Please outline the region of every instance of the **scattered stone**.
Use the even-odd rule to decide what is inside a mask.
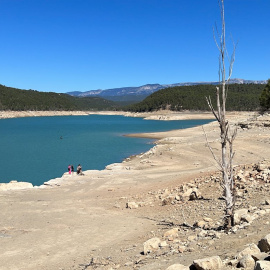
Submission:
[[[248,254],[249,255],[246,255],[239,260],[238,267],[241,267],[247,270],[253,270],[255,265],[255,262],[252,256]]]
[[[194,265],[197,270],[215,270],[222,269],[223,265],[223,264],[219,256],[212,256],[214,257],[203,258],[205,259],[194,260],[193,263],[193,267]]]
[[[253,243],[248,246],[250,247],[248,247],[239,253],[237,257],[240,261],[241,259],[242,258],[247,255],[249,255],[254,256],[252,255],[260,253],[260,248],[259,250],[258,246]]]
[[[189,270],[189,267],[185,266],[181,264],[176,264],[172,265],[165,269],[168,270]]]
[[[138,208],[138,204],[134,202],[127,202],[126,204],[126,208],[133,209],[134,209]]]
[[[144,245],[144,255],[145,255],[154,251],[158,250],[160,245],[161,241],[159,238],[155,237],[150,239],[145,242],[144,241],[143,247]]]
[[[258,246],[260,250],[260,251],[265,252],[269,252],[270,250],[270,234],[267,235],[262,239],[259,241]]]
[[[257,261],[255,266],[254,270],[270,270],[270,262],[268,261]]]
[[[170,236],[174,238],[177,238],[178,236],[178,228],[174,228],[170,230],[165,232],[163,236],[165,237],[165,238]]]
[[[248,209],[238,209],[240,210],[236,210],[234,214],[234,224],[236,225],[240,224],[242,216],[247,215],[248,211]]]
[[[178,249],[179,253],[183,253],[186,249],[186,247],[184,246],[178,246]]]
[[[172,204],[172,203],[174,199],[171,195],[170,197],[164,198],[162,201],[162,206],[168,205]]]

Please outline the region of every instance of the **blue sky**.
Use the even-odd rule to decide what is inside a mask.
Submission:
[[[220,16],[218,0],[72,0],[0,0],[0,84],[25,89],[34,89],[40,91],[64,92],[114,88],[128,86],[139,86],[150,83],[168,84],[181,82],[218,81],[218,52],[213,37],[213,27],[216,23],[220,26]],[[225,0],[225,10],[228,50],[231,54],[230,35],[238,43],[233,73],[232,77],[255,80],[265,80],[270,78],[270,23],[269,16],[270,0]]]

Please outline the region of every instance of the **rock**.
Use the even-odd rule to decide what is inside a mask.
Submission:
[[[246,215],[248,213],[248,209],[238,209],[240,210],[236,210],[234,214],[234,224],[236,225],[240,224],[242,216]]]
[[[104,168],[107,170],[123,170],[126,168],[120,163],[114,163],[109,165],[108,165]]]
[[[205,221],[201,220],[202,221],[195,222],[194,225],[195,227],[204,228],[205,228],[207,223]]]
[[[168,245],[166,241],[162,241],[159,246],[162,248],[163,247],[169,246]]]
[[[174,198],[175,197],[170,196],[165,198],[162,200],[162,206],[169,205],[173,202]]]
[[[253,243],[248,246],[250,247],[248,247],[239,253],[237,257],[240,261],[241,259],[242,258],[245,256],[248,255],[254,256],[252,255],[260,253],[260,249]]]
[[[253,270],[255,265],[255,262],[252,256],[248,254],[241,258],[238,264],[238,267],[241,267],[247,270]]]
[[[144,253],[145,255],[154,251],[158,249],[160,245],[161,241],[160,239],[156,237],[157,238],[152,238],[143,243],[144,249]]]
[[[203,220],[206,222],[212,223],[213,221],[214,220],[208,217],[204,217]]]
[[[245,222],[250,223],[254,220],[254,217],[253,216],[248,214],[245,214],[241,216],[241,221]]]
[[[264,163],[261,163],[257,165],[257,170],[259,171],[263,171],[268,169],[268,165]]]
[[[263,252],[269,252],[270,250],[270,234],[266,235],[263,239],[261,239],[258,244],[259,249]]]
[[[252,256],[256,263],[256,261],[262,261],[264,260],[269,261],[270,261],[270,255],[269,257],[268,253],[260,252],[262,253],[257,253],[252,255]]]
[[[184,246],[178,246],[178,251],[179,253],[183,253],[186,249],[186,247]]]
[[[270,270],[270,262],[268,261],[257,261],[255,265],[255,266],[254,270]]]
[[[24,189],[33,188],[33,185],[31,183],[25,182],[19,182],[14,180],[7,183],[1,183],[0,186],[0,191],[17,190]]]
[[[138,204],[137,204],[134,202],[127,202],[126,204],[126,208],[133,209],[134,209],[138,208]]]
[[[212,256],[214,257],[210,257],[202,259],[194,260],[193,263],[193,267],[194,265],[197,270],[215,270],[222,269],[223,265],[223,264],[219,256]]]
[[[185,266],[181,264],[176,264],[172,265],[165,269],[168,270],[189,270],[189,267]]]
[[[174,238],[178,237],[178,228],[174,228],[170,230],[165,232],[163,236],[166,237],[172,236]]]
[[[198,199],[202,197],[200,191],[196,188],[189,188],[186,192],[182,194],[182,197],[190,200],[194,200]]]

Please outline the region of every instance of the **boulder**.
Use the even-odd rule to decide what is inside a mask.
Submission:
[[[198,199],[202,197],[200,191],[196,188],[189,188],[187,191],[182,194],[182,197],[189,200],[194,200]]]
[[[255,266],[254,270],[270,270],[270,262],[268,261],[257,261],[255,265]]]
[[[245,222],[250,223],[254,220],[254,217],[253,216],[248,214],[245,214],[241,216],[241,221]]]
[[[234,224],[236,225],[240,224],[242,216],[247,215],[248,211],[248,209],[238,209],[240,210],[236,210],[234,214]]]
[[[251,244],[246,248],[238,254],[237,258],[240,260],[242,260],[240,259],[247,255],[249,255],[254,256],[252,255],[260,253],[260,248],[259,250],[258,246],[253,243]]]
[[[263,239],[261,239],[258,244],[259,249],[263,252],[269,252],[270,250],[270,234],[266,235]]]
[[[185,266],[181,264],[176,264],[172,265],[165,269],[168,270],[189,270],[189,267]]]
[[[248,254],[249,255],[246,255],[240,259],[238,265],[236,266],[243,268],[247,270],[253,270],[255,265],[255,262],[252,256]]]
[[[158,250],[156,249],[160,249],[159,248],[161,241],[159,238],[155,237],[156,238],[152,238],[143,243],[144,249],[144,253],[145,255],[152,252]]]
[[[202,259],[194,260],[193,262],[193,266],[198,270],[215,270],[222,269],[223,265],[223,264],[219,256],[212,256],[214,257],[210,257]]]
[[[162,206],[173,204],[171,203],[174,201],[174,197],[173,196],[169,196],[165,198],[162,200]]]
[[[126,208],[133,209],[134,209],[138,208],[138,204],[137,204],[134,202],[127,202],[126,204]]]
[[[169,230],[164,233],[164,237],[169,237],[170,236],[174,238],[178,237],[178,228],[174,228],[170,230]]]

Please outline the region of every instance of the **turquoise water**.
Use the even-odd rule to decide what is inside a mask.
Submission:
[[[90,116],[64,116],[5,119],[0,120],[0,163],[1,167],[0,182],[6,183],[12,180],[31,182],[34,185],[40,185],[49,180],[57,177],[61,177],[67,170],[68,164],[73,164],[75,169],[80,162],[84,170],[96,169],[100,170],[109,164],[121,161],[129,156],[146,151],[153,147],[152,140],[146,139],[125,137],[124,134],[142,132],[151,132],[193,127],[193,126],[200,125],[210,122],[209,120],[162,121],[146,120],[139,118],[116,116],[88,115]]]

